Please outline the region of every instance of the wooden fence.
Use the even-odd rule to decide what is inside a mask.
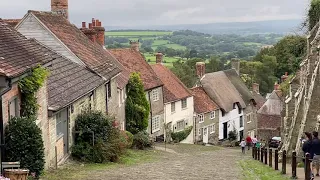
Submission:
[[[279,165],[279,155],[278,150],[273,151],[272,149],[262,148],[258,148],[254,147],[252,151],[252,155],[253,159],[254,159],[272,167],[274,162],[274,168],[275,170],[279,170],[278,163]],[[305,180],[310,180],[311,172],[311,163],[312,159],[310,159],[310,154],[307,154],[306,157],[298,157],[296,153],[293,150],[291,158],[291,168],[292,170],[291,175],[292,179],[297,179],[297,158],[301,158],[304,159],[305,167]],[[282,163],[281,161],[282,166],[281,173],[283,174],[287,174],[287,152],[284,150],[282,153]]]

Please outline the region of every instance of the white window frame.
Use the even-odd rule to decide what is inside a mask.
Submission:
[[[202,134],[202,130],[201,132],[202,128],[199,128],[198,133],[200,137]]]
[[[214,119],[215,117],[215,111],[212,111],[210,114],[210,119]]]
[[[244,128],[244,119],[243,116],[241,116],[239,117],[239,126],[240,128]],[[241,119],[242,119],[242,124],[241,124]],[[242,117],[242,118],[241,118]],[[242,126],[241,126],[242,125]]]
[[[121,89],[119,89],[118,92],[118,100],[119,106],[120,108],[122,104],[121,97]]]
[[[160,116],[154,116],[152,119],[152,133],[154,133],[160,131]]]
[[[187,109],[188,105],[187,107],[187,99],[182,99],[181,102],[181,108],[183,109]],[[184,103],[182,102],[185,102],[185,108],[184,105],[183,106]]]
[[[15,117],[19,117],[20,115],[19,110],[19,106],[18,97],[16,96],[14,97],[9,101],[8,106],[8,115],[9,119],[11,119]],[[13,109],[11,109],[11,105],[13,105]]]
[[[199,123],[203,123],[204,121],[204,114],[199,114],[198,117],[199,119]]]
[[[175,102],[173,102],[171,103],[171,113],[175,113],[176,112],[176,106],[175,106]],[[173,110],[173,109],[175,109]],[[174,107],[174,108],[173,108]]]
[[[210,126],[209,130],[210,129],[209,133],[211,134],[215,133],[215,124],[210,125]]]
[[[251,113],[246,115],[247,120],[250,120],[246,122],[248,123],[246,124],[250,124],[252,122],[252,118],[253,114]]]
[[[154,102],[159,101],[159,93],[158,89],[154,89],[153,91],[152,89],[152,98]]]
[[[176,126],[177,131],[181,131],[185,129],[186,123],[185,125],[185,120],[179,120],[181,121],[177,121]],[[183,124],[183,128],[179,128],[178,124],[181,123]]]
[[[62,127],[61,126],[63,122],[62,121],[62,114],[63,113],[59,112],[55,115],[56,121],[56,137],[58,138],[62,136],[63,135],[62,131]],[[59,130],[59,135],[58,133]]]

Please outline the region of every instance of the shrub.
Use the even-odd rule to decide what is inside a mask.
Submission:
[[[133,136],[133,147],[135,147],[135,148],[143,150],[144,149],[152,146],[152,142],[150,140],[147,132],[143,131],[142,131],[140,132],[139,132]]]
[[[44,168],[45,161],[44,158],[44,148],[41,129],[36,125],[36,118],[11,118],[5,130],[6,153],[5,160],[9,162],[20,161],[21,167],[29,169],[31,173],[35,173],[35,177],[39,177]]]
[[[125,132],[127,136],[127,148],[131,148],[133,144],[133,134],[128,131],[125,131]]]
[[[127,87],[127,98],[125,107],[126,123],[126,129],[133,134],[146,130],[148,126],[148,121],[150,110],[149,102],[148,101],[146,97],[143,84],[139,73],[132,73],[129,80]]]
[[[191,126],[187,128],[182,131],[177,132],[173,133],[171,133],[171,136],[174,142],[180,142],[188,137],[191,132],[193,128],[193,126]]]
[[[229,141],[232,141],[237,140],[237,134],[236,130],[232,130],[234,131],[229,131],[228,136]]]
[[[112,161],[113,162],[118,160],[120,155],[123,153],[126,143],[124,145],[120,131],[112,126],[113,119],[109,117],[105,116],[100,112],[92,112],[88,111],[79,115],[76,119],[75,130],[80,133],[76,134],[74,147],[73,145],[72,150],[72,156],[77,159],[82,161],[89,162],[100,163]]]

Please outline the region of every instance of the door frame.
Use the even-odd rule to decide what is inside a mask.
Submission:
[[[206,143],[206,145],[209,141],[209,133],[208,128],[209,130],[208,126],[204,127],[202,129],[202,134],[203,138],[201,139],[203,139],[203,143]]]
[[[226,123],[223,123],[223,139],[227,139],[228,137],[228,122],[224,122]]]

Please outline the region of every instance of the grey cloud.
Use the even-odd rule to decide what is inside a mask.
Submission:
[[[251,21],[266,20],[289,19],[295,19],[302,18],[305,14],[309,0],[220,0],[89,0],[69,0],[70,16],[72,22],[78,25],[83,21],[88,21],[93,17],[98,18],[106,25],[119,25],[123,26],[142,25],[185,24],[206,23],[232,21]],[[0,13],[0,18],[21,18],[29,9],[46,11],[50,10],[50,0],[1,0]]]

